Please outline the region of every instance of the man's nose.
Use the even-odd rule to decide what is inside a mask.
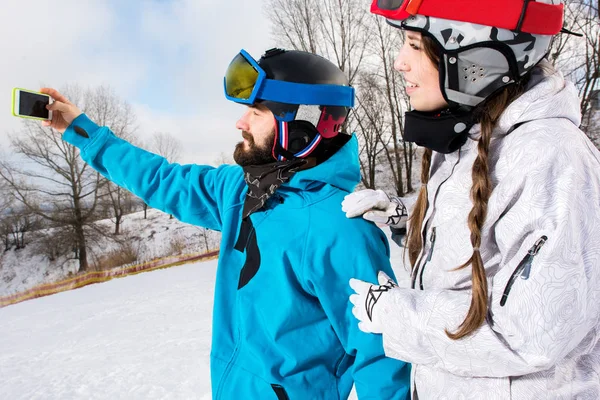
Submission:
[[[249,125],[247,119],[247,113],[244,113],[238,120],[236,123],[236,128],[239,130],[245,131],[249,131]]]

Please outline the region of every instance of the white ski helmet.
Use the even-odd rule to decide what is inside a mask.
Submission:
[[[470,107],[476,106],[496,91],[519,80],[545,57],[550,48],[553,35],[561,31],[563,20],[563,6],[559,0],[453,0],[374,0],[371,7],[372,12],[386,17],[389,24],[398,28],[416,31],[429,36],[438,44],[442,54],[439,61],[440,87],[447,102]]]

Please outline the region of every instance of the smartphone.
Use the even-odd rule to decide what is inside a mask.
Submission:
[[[13,116],[39,120],[52,120],[52,112],[45,107],[51,102],[51,97],[48,95],[33,91],[14,87],[13,92],[12,112]]]

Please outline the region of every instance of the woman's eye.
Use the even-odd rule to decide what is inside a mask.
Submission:
[[[413,43],[409,43],[409,46],[415,50],[420,50],[420,47],[417,45]]]

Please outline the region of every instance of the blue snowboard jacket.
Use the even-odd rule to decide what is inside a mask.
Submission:
[[[143,199],[150,206],[174,215],[181,221],[219,231],[222,235],[214,301],[211,359],[212,394],[214,399],[288,399],[297,400],[320,399],[347,399],[354,382],[360,400],[404,399],[408,397],[410,366],[403,362],[385,357],[381,336],[361,332],[351,311],[349,279],[356,278],[371,282],[377,282],[377,271],[382,270],[392,277],[387,239],[380,229],[363,219],[347,219],[341,209],[342,199],[359,183],[358,145],[355,137],[329,159],[318,166],[298,172],[269,199],[264,208],[242,221],[242,210],[247,189],[240,166],[211,166],[171,164],[166,159],[136,147],[117,137],[106,127],[99,127],[82,113],[63,134],[64,140],[78,147],[83,160],[107,178]],[[76,129],[85,131],[89,138],[76,133]]]

